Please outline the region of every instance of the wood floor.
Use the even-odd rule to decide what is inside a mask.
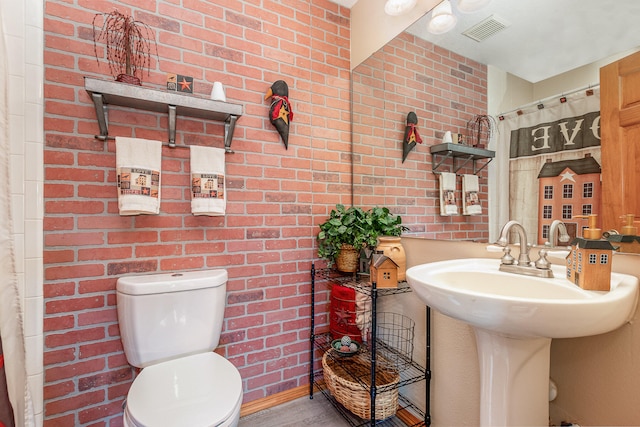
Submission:
[[[333,427],[351,426],[339,414],[322,394],[316,393],[312,400],[307,396],[288,402],[272,408],[263,410],[241,418],[238,427]]]

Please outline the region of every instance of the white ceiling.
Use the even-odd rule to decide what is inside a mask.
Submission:
[[[426,28],[430,13],[408,28],[410,33],[464,56],[485,64],[492,65],[533,83],[608,57],[640,47],[640,31],[637,26],[640,19],[640,0],[492,0],[488,6],[473,14],[463,14],[454,9],[458,0],[451,0],[458,22],[454,30],[442,35],[433,35],[427,32]],[[507,28],[479,43],[461,33],[493,15],[511,24]],[[346,7],[351,7],[359,0],[331,0]]]
[[[347,7],[347,8],[351,8],[358,0],[329,0],[332,1],[334,3]]]

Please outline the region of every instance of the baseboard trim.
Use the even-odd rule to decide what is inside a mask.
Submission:
[[[240,415],[242,417],[283,404],[288,402],[305,396],[309,396],[309,385],[304,385],[291,389],[263,398],[252,401],[242,405]],[[409,425],[424,425],[421,419],[418,418],[413,414],[405,409],[399,409],[396,416],[406,424]],[[314,387],[314,393],[318,391],[317,387]]]
[[[418,418],[412,413],[405,409],[399,409],[396,414],[396,415],[404,424],[412,426],[425,426],[424,420]]]
[[[255,400],[242,405],[241,408],[240,417],[245,416],[286,403],[304,396],[309,396],[309,385],[304,385]]]

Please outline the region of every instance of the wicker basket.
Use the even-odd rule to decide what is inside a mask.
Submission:
[[[365,352],[351,357],[341,357],[332,350],[328,350],[324,355],[322,360],[324,380],[327,387],[337,401],[354,414],[364,419],[371,419],[371,404],[369,388],[371,377],[370,371],[371,365]],[[392,369],[376,366],[376,387],[385,387],[376,394],[375,420],[382,420],[394,415],[398,407],[398,389],[397,384],[400,378],[398,372]],[[335,361],[340,358],[340,362]]]

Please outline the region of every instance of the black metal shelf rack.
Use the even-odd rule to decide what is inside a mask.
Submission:
[[[372,335],[369,345],[363,345],[361,350],[367,354],[371,363],[371,380],[368,384],[376,384],[375,375],[379,352],[378,347],[386,344],[376,338],[377,304],[377,298],[387,296],[411,292],[411,289],[406,282],[399,282],[398,288],[384,288],[378,289],[375,282],[369,284],[369,278],[355,275],[346,275],[340,274],[330,269],[323,269],[316,271],[312,264],[311,273],[311,328],[310,341],[309,396],[313,400],[314,389],[320,390],[323,394],[348,423],[353,427],[376,426],[390,427],[399,426],[431,426],[430,405],[430,308],[426,306],[426,366],[424,367],[413,361],[411,357],[401,353],[394,355],[401,359],[401,368],[398,372],[400,376],[399,382],[391,387],[397,388],[425,380],[426,401],[425,412],[399,392],[398,399],[398,411],[394,416],[381,420],[370,419],[366,420],[354,415],[334,398],[324,384],[322,369],[314,369],[317,353],[324,353],[331,348],[332,336],[328,333],[316,333],[315,322],[315,303],[316,279],[326,282],[330,286],[337,284],[348,287],[371,297],[372,322],[371,327]],[[371,404],[370,414],[376,414],[375,405],[377,393],[385,392],[389,387],[370,386],[362,381],[363,388],[369,391]],[[332,357],[339,364],[341,359]],[[390,348],[383,348],[388,352]]]

